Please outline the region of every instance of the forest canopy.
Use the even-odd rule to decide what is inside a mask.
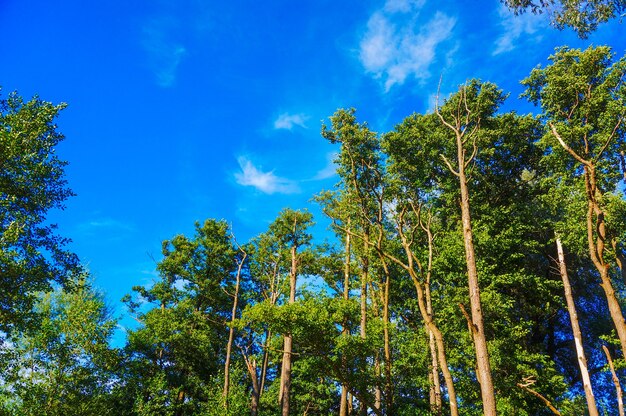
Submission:
[[[621,383],[626,377],[626,323],[623,310],[626,279],[626,59],[605,46],[581,50],[562,47],[521,81],[525,89],[522,98],[536,106],[536,115],[503,110],[509,95],[493,83],[472,78],[447,97],[438,96],[432,111],[409,114],[388,132],[374,132],[354,108],[338,109],[321,128],[321,137],[336,147],[336,186],[313,197],[329,220],[334,238],[321,244],[314,234],[314,216],[306,210],[284,208],[262,233],[246,242],[237,239],[227,221],[210,218],[196,223],[192,235],[176,234],[163,242],[154,283],[136,287],[122,300],[137,325],[128,331],[124,346],[110,343],[117,321],[90,277],[45,216],[72,195],[64,176],[65,163],[55,156],[54,149],[63,138],[54,122],[63,107],[35,98],[26,102],[14,92],[0,102],[0,414],[33,415],[367,415],[537,415],[624,414]],[[593,20],[580,31],[596,28]],[[615,1],[613,15],[624,6]]]

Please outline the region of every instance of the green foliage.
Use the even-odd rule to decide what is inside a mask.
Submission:
[[[5,99],[0,99],[0,331],[9,331],[17,324],[22,326],[36,299],[36,293],[51,290],[50,282],[64,283],[69,273],[78,270],[78,261],[75,255],[64,249],[67,240],[56,234],[55,226],[46,223],[46,216],[49,210],[63,208],[64,200],[73,195],[64,178],[64,169],[66,162],[62,161],[54,154],[55,148],[63,138],[55,123],[56,118],[65,105],[53,105],[36,97],[26,102],[14,92]]]
[[[564,243],[586,351],[594,366],[592,380],[598,399],[608,410],[615,403],[600,342],[608,344],[622,378],[626,368],[588,252],[586,212],[590,198],[596,201],[607,229],[603,254],[615,265],[625,264],[626,204],[621,186],[626,130],[626,60],[614,58],[608,47],[596,47],[583,51],[560,48],[545,68],[537,67],[524,82],[527,97],[543,109],[539,117],[499,111],[507,96],[495,84],[470,79],[431,113],[411,115],[382,136],[355,118],[355,110],[338,110],[322,128],[322,137],[341,147],[336,160],[340,180],[335,188],[315,197],[332,221],[337,243],[312,246],[312,214],[285,208],[263,233],[239,247],[225,222],[210,219],[196,224],[193,236],[177,235],[163,242],[157,280],[152,285],[137,287],[124,300],[139,326],[129,332],[123,352],[107,346],[115,324],[103,302],[84,278],[75,278],[56,291],[40,295],[33,310],[24,310],[32,290],[46,287],[51,278],[64,281],[71,262],[36,252],[38,242],[62,254],[62,241],[42,230],[46,209],[58,207],[69,194],[62,177],[63,164],[47,152],[61,139],[51,122],[61,108],[37,101],[24,104],[14,95],[3,104],[2,152],[12,152],[12,168],[2,172],[0,271],[18,279],[33,271],[25,292],[6,292],[8,312],[0,317],[5,328],[31,315],[30,324],[8,333],[2,348],[0,410],[1,414],[256,415],[280,414],[279,398],[284,336],[292,336],[290,403],[291,414],[338,415],[342,388],[349,392],[354,413],[409,415],[448,414],[448,393],[440,359],[436,378],[432,376],[431,335],[436,322],[462,415],[482,415],[481,391],[477,380],[474,344],[468,323],[469,296],[458,179],[459,158],[467,175],[479,286],[498,412],[507,415],[549,415],[546,399],[565,415],[584,414],[586,410],[560,277],[555,269],[555,231]],[[12,137],[29,137],[43,147],[32,155],[24,148],[13,151]],[[224,398],[226,347],[232,326],[234,337],[230,357],[228,398]],[[41,206],[30,211],[31,199],[20,200],[3,189],[32,193]],[[625,290],[624,271],[612,266],[611,275],[619,292]],[[584,181],[593,169],[599,184],[592,196]],[[440,387],[441,413],[431,398],[436,380]],[[31,155],[37,166],[50,164],[48,179],[29,164]],[[302,281],[320,282],[321,288],[308,289]],[[235,278],[239,277],[237,304],[234,308]],[[35,227],[29,235],[20,224]]]
[[[560,30],[568,27],[574,30],[580,38],[586,39],[590,33],[596,30],[598,25],[618,16],[621,20],[626,9],[626,2],[623,0],[500,0],[517,15],[529,11],[535,14],[546,13],[550,15],[551,24]]]
[[[118,353],[108,347],[116,323],[104,303],[102,295],[94,291],[85,275],[72,279],[73,290],[69,291],[60,289],[40,295],[34,309],[37,322],[28,329],[11,337],[10,342],[5,343],[2,349],[3,373],[2,394],[6,412],[10,409],[13,414],[30,415],[66,415],[109,414],[109,387],[114,380],[118,362]]]

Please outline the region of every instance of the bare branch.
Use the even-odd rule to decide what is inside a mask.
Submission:
[[[445,164],[446,164],[448,168],[455,176],[460,177],[460,174],[456,171],[454,169],[451,164],[446,157],[442,154],[440,154],[440,156],[443,160]]]
[[[566,144],[558,132],[556,128],[553,123],[549,123],[552,132],[555,137],[559,142],[564,149],[573,157],[578,161],[583,164],[587,166],[591,166],[591,163],[580,156],[572,149]]]
[[[598,154],[597,155],[595,159],[597,161],[601,158],[602,154],[606,149],[614,137],[619,127],[622,123],[624,118],[620,117],[612,132]]]
[[[556,415],[561,415],[561,413],[553,406],[551,402],[542,395],[528,386],[534,384],[534,380],[528,381],[525,377],[525,384],[517,383],[517,386],[528,392],[534,396],[542,400],[547,407]]]

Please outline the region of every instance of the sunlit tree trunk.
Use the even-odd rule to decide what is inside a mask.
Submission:
[[[241,251],[243,252],[243,256],[239,262],[236,276],[235,289],[233,297],[233,306],[231,316],[231,322],[228,341],[226,351],[224,381],[223,394],[224,406],[228,409],[228,401],[230,377],[229,372],[232,348],[234,337],[234,323],[236,319],[236,315],[238,303],[238,298],[240,285],[240,281],[242,269],[248,253]]]
[[[618,407],[619,416],[624,416],[624,412],[623,395],[621,385],[618,377],[615,371],[614,364],[608,349],[604,344],[602,348],[604,352],[607,359],[616,391]]]
[[[626,323],[609,273],[610,265],[605,259],[606,249],[606,233],[605,214],[597,200],[600,193],[597,186],[595,167],[590,161],[584,166],[585,178],[585,184],[588,202],[588,208],[586,217],[589,254],[594,265],[600,274],[601,280],[601,286],[605,294],[610,312],[620,343],[623,355],[626,356]]]
[[[426,327],[429,339],[429,348],[431,355],[431,371],[429,377],[431,379],[430,396],[431,411],[436,415],[440,416],[442,411],[441,388],[439,380],[439,375],[437,351],[434,331],[427,326]],[[433,255],[433,236],[430,229],[430,217],[426,226],[423,225],[420,217],[420,223],[427,234],[428,246],[428,260],[426,278],[424,293],[426,304],[426,312],[428,316],[433,317],[433,312],[431,294],[431,282]],[[443,350],[441,354],[446,354]]]
[[[289,416],[289,409],[290,405],[289,400],[291,381],[292,353],[292,334],[290,333],[284,336],[283,356],[280,386],[280,402],[283,416]],[[296,247],[295,245],[291,247],[291,260],[290,283],[290,289],[289,304],[295,304],[297,267]]]
[[[562,245],[560,240],[557,236],[556,241],[560,275],[563,283],[565,296],[574,338],[578,363],[580,368],[587,405],[590,416],[598,416],[598,412],[595,401],[583,346],[582,334],[579,325],[578,318],[569,280]]]
[[[476,263],[470,207],[470,199],[466,172],[466,168],[476,155],[477,150],[476,141],[476,135],[480,125],[480,117],[476,120],[471,119],[471,111],[468,107],[466,86],[459,91],[459,103],[456,112],[448,122],[436,107],[436,113],[444,125],[453,131],[455,136],[457,165],[456,170],[444,156],[444,160],[449,170],[457,177],[460,191],[460,202],[463,238],[468,276],[468,284],[471,312],[471,331],[475,349],[477,377],[480,385],[484,416],[496,416],[496,402],[489,359],[489,355],[484,327],[478,275]],[[472,153],[468,158],[466,154],[466,146],[471,139]]]
[[[349,232],[345,232],[345,250],[344,271],[343,294],[343,298],[346,302],[349,300],[350,282],[350,272],[351,250],[351,237]],[[348,392],[349,388],[344,381],[341,387],[340,412],[340,416],[347,416],[348,412]],[[349,330],[347,320],[343,321],[342,335],[345,337],[349,336]],[[342,370],[346,371],[347,363],[344,355],[342,358]],[[348,230],[349,228],[349,221],[348,223]]]

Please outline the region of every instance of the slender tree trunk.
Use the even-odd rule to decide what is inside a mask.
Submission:
[[[269,349],[272,335],[271,330],[266,330],[265,347],[264,345],[263,359],[261,371],[261,376],[260,387],[259,398],[263,394],[266,378],[269,361]]]
[[[383,325],[384,347],[384,353],[385,393],[385,397],[386,413],[393,414],[393,395],[392,372],[392,362],[389,326],[390,328],[389,309],[390,273],[384,257],[381,250],[381,261],[383,265],[383,269],[385,276],[385,280],[383,298]]]
[[[350,280],[351,241],[350,232],[346,232],[345,239],[345,250],[344,271],[343,294],[343,298],[346,302],[349,300]],[[345,382],[341,386],[340,412],[340,416],[347,416],[348,412],[348,392],[349,388]],[[347,319],[344,319],[342,331],[342,335],[345,337],[349,336],[349,331]],[[344,354],[342,357],[342,370],[347,372],[347,362]],[[349,221],[348,223],[348,230],[349,228]]]
[[[616,374],[612,358],[607,347],[604,344],[602,347],[608,362],[612,376],[612,379],[614,383],[616,390],[619,416],[624,416],[624,410],[623,397],[621,385],[619,379]]]
[[[280,393],[280,403],[283,416],[289,416],[289,409],[290,405],[289,400],[291,381],[292,353],[292,334],[288,333],[284,338],[283,358],[281,374]],[[289,304],[295,304],[297,267],[296,247],[295,245],[291,247],[291,260],[290,283],[290,291]]]
[[[626,323],[609,274],[610,264],[606,262],[604,258],[605,252],[606,233],[605,214],[598,203],[597,200],[599,193],[596,182],[595,167],[590,163],[584,165],[585,177],[585,184],[588,202],[587,218],[587,230],[589,253],[592,261],[600,274],[601,280],[601,286],[605,294],[607,301],[611,317],[615,327],[620,343],[623,355],[626,357]]]
[[[366,339],[367,309],[367,289],[369,278],[369,258],[368,254],[369,250],[369,231],[366,225],[364,232],[363,239],[363,248],[364,252],[361,259],[362,263],[361,268],[361,277],[360,300],[360,338],[364,340]],[[365,403],[361,402],[360,405],[360,415],[367,415],[367,407]]]
[[[581,373],[585,395],[590,416],[598,416],[598,411],[596,405],[586,361],[582,340],[582,335],[579,324],[575,305],[568,276],[562,245],[559,237],[557,235],[556,242],[560,274],[563,282],[566,301],[574,338],[578,362]]]
[[[434,334],[429,328],[426,328],[429,338],[429,348],[431,356],[431,361],[429,377],[430,387],[430,405],[432,413],[438,416],[441,416],[442,411],[441,388],[439,378],[437,353]]]
[[[449,399],[450,410],[451,416],[458,416],[458,406],[454,384],[448,365],[445,351],[445,347],[443,339],[443,335],[435,323],[431,315],[427,313],[427,311],[424,299],[424,291],[415,273],[414,269],[410,268],[409,271],[416,289],[418,301],[418,305],[426,326],[435,339],[438,361],[445,381]]]
[[[430,398],[431,410],[435,415],[440,416],[442,411],[441,388],[439,378],[438,360],[435,336],[434,332],[426,325],[426,328],[429,339],[429,348],[431,355],[431,371],[429,377],[431,379],[430,394]],[[431,296],[430,293],[430,272],[429,270],[425,288],[426,311],[429,316],[433,316]]]
[[[467,106],[467,99],[465,86],[460,91],[457,113],[452,115],[452,123],[446,120],[436,107],[435,111],[442,123],[455,134],[457,157],[457,171],[453,168],[452,164],[442,155],[444,161],[448,168],[458,179],[460,190],[460,203],[463,231],[463,236],[468,274],[468,284],[471,312],[471,328],[476,357],[476,368],[477,378],[480,384],[483,412],[485,416],[496,416],[496,402],[489,359],[489,355],[484,327],[482,308],[480,296],[479,282],[476,264],[470,209],[470,199],[465,168],[476,156],[477,148],[475,140],[481,122],[480,118],[474,121],[474,126],[469,126],[471,111]],[[472,139],[472,154],[467,158],[465,145]],[[464,110],[461,103],[465,104]]]
[[[228,408],[229,382],[230,382],[229,371],[234,334],[234,322],[236,319],[236,315],[238,303],[238,297],[240,285],[240,281],[242,269],[248,253],[243,252],[243,256],[240,262],[239,261],[236,277],[235,289],[231,317],[231,323],[226,351],[225,366],[224,378],[223,397],[225,408]]]
[[[434,332],[425,324],[429,339],[429,348],[431,355],[431,371],[429,377],[431,381],[430,390],[430,398],[431,410],[436,416],[441,416],[442,410],[441,388],[439,378],[438,361],[436,344]],[[430,223],[432,218],[429,213],[428,222],[424,226],[420,215],[419,219],[420,225],[427,235],[428,247],[428,258],[426,278],[424,290],[424,294],[426,306],[426,312],[428,316],[433,317],[433,312],[431,294],[431,280],[433,261],[433,242],[434,238],[431,232]],[[446,352],[442,351],[443,355]]]
[[[289,416],[289,398],[291,383],[291,363],[292,341],[292,334],[288,334],[284,336],[282,368],[281,369],[280,392],[280,405],[282,413],[282,416]]]
[[[250,408],[251,416],[257,416],[259,408],[259,404],[260,396],[261,389],[259,385],[259,380],[257,374],[257,364],[255,359],[250,360],[244,353],[244,360],[248,371],[251,378],[252,385],[251,404]]]
[[[379,410],[381,410],[382,400],[382,395],[380,387],[378,383],[375,387],[375,408]],[[379,378],[381,374],[380,357],[380,353],[378,350],[375,357],[374,369],[377,380]]]
[[[496,416],[496,402],[491,373],[487,343],[485,335],[478,277],[473,240],[473,234],[471,222],[469,194],[465,169],[465,152],[460,135],[457,134],[457,148],[458,174],[461,196],[461,209],[463,229],[463,234],[468,274],[468,283],[470,298],[472,325],[472,334],[475,348],[477,363],[477,375],[480,385],[484,416]]]
[[[374,394],[375,400],[374,405],[375,411],[380,412],[382,411],[382,392],[380,384],[381,368],[380,353],[380,349],[377,348],[375,353],[374,360],[374,374],[376,382],[374,389]],[[380,320],[380,311],[377,298],[380,294],[382,300],[383,294],[376,290],[373,282],[370,282],[370,292],[371,300],[372,304],[371,309],[375,318]]]
[[[360,337],[365,340],[366,336],[367,310],[367,288],[369,277],[369,258],[368,254],[369,250],[369,230],[366,228],[363,235],[364,244],[363,248],[364,252],[362,259],[361,282],[360,305],[361,309],[360,330]]]
[[[347,398],[347,414],[348,416],[353,414],[353,395],[349,392],[348,391]]]

